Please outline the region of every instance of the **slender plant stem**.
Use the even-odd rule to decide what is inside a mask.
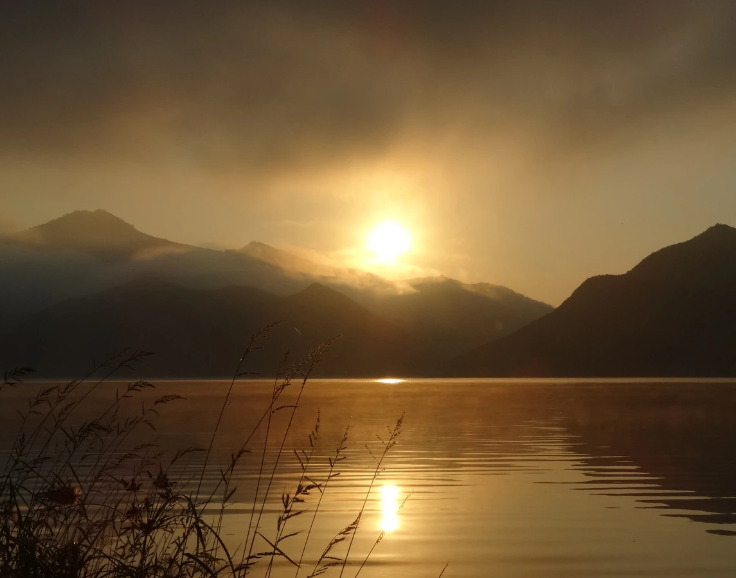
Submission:
[[[341,452],[345,449],[350,426],[348,425],[345,431],[342,439],[335,453],[335,458],[330,460],[330,468],[324,484],[321,490],[319,499],[314,512],[306,535],[305,540],[296,569],[295,578],[298,578],[299,573],[313,527],[328,485],[333,477],[333,472],[336,465],[341,460],[340,457]]]
[[[263,475],[263,471],[266,457],[273,411],[270,411],[268,415],[266,426],[266,430],[262,454],[259,466],[259,470],[256,482],[256,486],[247,531],[245,543],[247,545],[250,539],[250,534],[257,505],[258,497],[260,489],[260,485]],[[274,385],[272,395],[272,404],[276,393],[277,381],[274,381]],[[242,554],[241,565],[245,560],[245,546]]]
[[[391,432],[388,440],[384,443],[382,439],[383,451],[379,459],[377,459],[377,464],[373,474],[362,505],[357,518],[357,524],[354,531],[351,535],[346,554],[341,567],[340,578],[342,577],[351,551],[355,536],[356,535],[368,500],[376,480],[381,471],[382,464],[388,452],[393,446],[397,437],[400,433],[403,422],[404,414],[398,419],[394,428]]]
[[[200,477],[195,494],[195,502],[197,502],[203,481],[216,436],[231,395],[236,381],[240,375],[240,371],[243,363],[247,356],[252,352],[256,342],[262,338],[274,327],[280,322],[269,324],[269,325],[257,331],[251,338],[243,354],[239,359],[226,395],[223,402],[206,454]]]
[[[284,507],[284,513],[287,514],[291,512],[302,489],[304,480],[307,476],[307,472],[315,450],[319,433],[320,417],[320,413],[318,408],[316,423],[315,427],[310,434],[309,438],[310,442],[310,451],[303,464],[299,458],[302,471],[301,475],[297,483],[297,488],[291,499],[287,501]],[[274,544],[278,546],[282,536],[288,520],[284,519],[278,529]],[[276,549],[272,550],[271,555],[266,573],[265,578],[270,578],[271,572],[273,565]]]

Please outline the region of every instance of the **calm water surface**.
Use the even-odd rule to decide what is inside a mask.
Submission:
[[[305,559],[309,566],[336,532],[353,520],[363,503],[376,464],[368,451],[381,452],[376,433],[384,438],[399,416],[405,414],[400,442],[388,455],[369,499],[345,576],[353,576],[381,531],[386,531],[360,576],[438,576],[448,561],[445,577],[724,577],[736,577],[736,383],[696,382],[636,382],[425,380],[384,383],[362,380],[309,381],[294,419],[272,484],[275,500],[265,508],[260,528],[266,536],[274,534],[279,494],[292,491],[301,471],[293,449],[310,450],[307,437],[320,410],[320,433],[308,475],[320,480],[345,428],[350,425],[347,459],[340,464],[341,475],[327,487]],[[206,382],[158,382],[159,392],[177,391],[188,400],[168,407],[160,420],[159,443],[169,448],[207,444],[228,383]],[[237,385],[216,444],[215,465],[225,462],[266,408],[272,385],[262,381]],[[235,502],[226,517],[226,535],[236,544],[248,529],[265,439],[262,428],[238,474]],[[262,479],[270,478],[291,408],[273,414]],[[309,512],[291,521],[290,531],[303,530],[311,519]],[[294,569],[280,563],[272,576],[294,576]],[[291,539],[291,553],[302,551],[303,533]],[[211,488],[215,481],[214,469],[205,486]],[[304,505],[313,509],[318,494]]]

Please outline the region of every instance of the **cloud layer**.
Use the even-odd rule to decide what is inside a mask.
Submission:
[[[438,156],[461,139],[467,149],[498,150],[506,146],[530,148],[536,162],[628,138],[653,117],[676,114],[729,98],[736,82],[736,5],[732,2],[695,2],[671,0],[513,2],[219,3],[18,3],[4,10],[1,108],[5,120],[0,145],[5,154],[83,156],[200,167],[205,170],[272,175],[296,170],[309,172],[382,155],[402,146]]]
[[[539,288],[547,281],[530,282],[535,259],[517,265],[530,271],[511,275],[511,258],[494,255],[494,266],[480,264],[481,235],[498,245],[529,210],[529,200],[569,195],[591,171],[607,171],[606,183],[623,180],[615,164],[633,151],[651,167],[698,154],[710,159],[723,148],[721,135],[736,109],[736,3],[729,0],[408,1],[328,2],[138,2],[5,3],[0,10],[0,192],[20,196],[44,190],[79,201],[78,190],[114,211],[127,198],[150,201],[159,223],[165,202],[198,198],[195,214],[207,203],[230,203],[212,198],[246,198],[262,221],[292,220],[312,223],[308,244],[304,227],[293,227],[281,240],[321,250],[343,251],[350,238],[335,225],[388,206],[439,239],[427,244],[436,256],[417,265],[445,270],[452,261],[472,278],[497,272],[511,281]],[[536,295],[556,302],[573,288],[572,272],[554,296]],[[203,225],[196,233],[200,240],[225,241]],[[451,214],[455,225],[435,224]],[[15,212],[27,206],[16,198]],[[275,195],[288,201],[262,201]],[[681,156],[682,141],[691,143]]]

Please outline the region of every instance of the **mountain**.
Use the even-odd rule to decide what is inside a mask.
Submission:
[[[307,277],[347,295],[368,309],[416,336],[425,348],[435,349],[440,356],[447,359],[485,343],[509,334],[553,310],[550,305],[531,299],[503,286],[484,283],[468,284],[443,276],[414,279],[393,283],[368,272],[324,266],[258,242],[253,242],[239,251],[281,268],[285,275]]]
[[[131,225],[119,218],[103,210],[89,211],[80,210],[11,236],[8,241],[56,253],[73,252],[83,253],[103,260],[113,262],[128,259],[145,259],[169,251],[188,251],[187,246],[154,237],[138,231]]]
[[[468,285],[443,277],[421,279],[397,283],[364,271],[322,265],[259,242],[253,242],[238,250],[218,251],[173,242],[140,232],[133,226],[105,211],[77,211],[0,241],[0,273],[4,281],[0,286],[0,335],[6,334],[43,309],[70,299],[89,296],[150,275],[193,289],[217,289],[240,285],[259,289],[275,295],[286,296],[303,290],[314,282],[342,293],[387,322],[416,337],[423,349],[434,351],[428,358],[446,360],[481,344],[512,332],[550,311],[551,307],[532,300],[503,287],[482,284]]]
[[[272,247],[264,243],[256,241],[253,241],[237,251],[258,260],[269,263],[286,271],[305,273],[311,275],[335,275],[339,273],[336,269],[295,255],[286,251]]]
[[[553,310],[551,306],[531,299],[502,286],[481,283],[468,285],[445,276],[408,280],[402,292],[358,296],[354,297],[371,310],[420,337],[425,345],[436,350],[438,354],[448,359],[480,345],[507,335],[539,318]]]
[[[25,319],[44,308],[67,299],[96,293],[144,275],[153,274],[193,288],[214,288],[232,285],[246,285],[283,295],[303,289],[312,281],[285,275],[279,267],[234,251],[216,251],[173,242],[142,233],[129,224],[105,211],[77,211],[50,222],[0,240],[0,273],[4,281],[0,286],[0,335],[7,333]]]
[[[255,288],[239,286],[205,290],[188,288],[157,278],[143,277],[95,295],[77,298],[54,305],[25,322],[0,342],[0,362],[6,367],[25,365],[37,368],[41,378],[81,376],[92,366],[93,360],[98,361],[126,346],[155,352],[139,373],[153,377],[225,377],[231,374],[250,336],[259,328],[275,320],[285,321],[270,333],[262,351],[253,354],[247,369],[261,371],[268,376],[273,375],[287,350],[295,360],[318,344],[341,334],[333,346],[327,363],[318,365],[316,376],[348,377],[421,374],[423,358],[412,336],[370,312],[347,297],[322,285],[314,284],[293,295],[282,297]]]
[[[452,365],[450,371],[453,375],[473,376],[564,377],[589,376],[603,377],[736,376],[736,229],[723,225],[716,225],[689,241],[665,248],[650,255],[626,274],[598,276],[588,279],[556,310],[503,339],[482,346],[459,357]]]

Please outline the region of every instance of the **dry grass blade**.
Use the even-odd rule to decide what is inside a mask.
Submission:
[[[154,397],[155,385],[142,379],[110,392],[111,400],[101,408],[92,394],[119,369],[133,367],[150,353],[122,350],[113,354],[80,379],[38,389],[20,416],[21,422],[0,481],[0,578],[15,576],[38,578],[244,578],[262,564],[268,578],[278,557],[294,567],[298,578],[317,517],[328,487],[337,477],[347,449],[348,428],[328,462],[329,470],[320,476],[311,471],[322,443],[320,413],[304,439],[305,448],[294,452],[298,462],[296,487],[280,495],[274,535],[266,536],[260,516],[278,500],[271,492],[282,461],[287,441],[308,380],[332,342],[321,345],[294,366],[286,362],[274,382],[271,398],[256,424],[236,451],[229,452],[223,464],[214,465],[217,434],[237,379],[245,374],[241,364],[276,324],[271,324],[254,335],[239,361],[206,449],[191,446],[169,455],[153,442],[159,414],[184,397],[171,393]],[[239,463],[251,453],[247,446],[264,427],[266,435],[248,533],[241,545],[230,544],[223,530],[224,513],[236,496],[235,474]],[[309,576],[317,576],[346,563],[366,502],[356,518],[326,544]],[[365,500],[401,427],[401,418],[383,445]],[[6,372],[1,388],[18,386],[32,371],[26,367]],[[269,436],[279,435],[275,457],[265,464]],[[202,495],[204,479],[213,480],[214,487]],[[199,452],[205,455],[199,464],[191,458]],[[255,550],[256,538],[269,547]],[[345,557],[337,554],[346,545]],[[282,417],[271,419],[277,410]],[[310,500],[317,499],[312,512]],[[283,395],[294,400],[281,401]]]

